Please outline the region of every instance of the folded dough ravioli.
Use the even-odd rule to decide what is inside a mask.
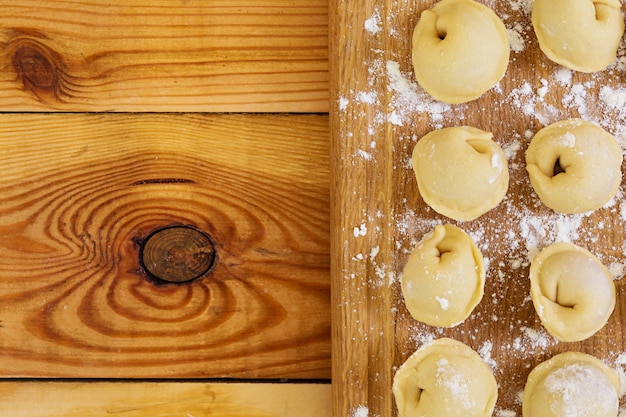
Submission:
[[[532,21],[534,30],[538,39],[540,48],[550,60],[574,70],[584,72],[596,72],[604,69],[616,59],[617,50],[624,32],[624,23],[619,0],[534,0],[532,11]]]
[[[451,327],[460,323],[468,317],[483,297],[486,272],[482,255],[469,235],[457,226],[449,225],[437,225],[432,232],[426,235],[411,254],[402,274],[401,287],[406,306],[412,316],[417,320],[432,326]]]
[[[619,410],[619,399],[620,383],[618,375],[601,361],[593,356],[578,352],[565,352],[557,355],[535,367],[529,375],[525,386],[522,404],[522,417],[617,417]]]
[[[548,332],[559,340],[566,342],[580,341],[589,338],[605,325],[613,311],[616,301],[616,289],[610,273],[597,257],[582,247],[569,243],[556,243],[545,248],[531,261],[530,272],[531,297],[536,311],[542,323]]]
[[[474,350],[462,343],[448,338],[442,338],[423,346],[410,356],[395,374],[392,388],[398,410],[398,417],[491,417],[498,397],[497,383],[491,370]]]
[[[473,220],[497,206],[505,196],[509,185],[508,163],[500,145],[493,140],[493,134],[470,126],[458,126],[440,129],[429,132],[418,141],[412,153],[412,163],[420,195],[427,204],[437,212],[455,220],[462,221]]]
[[[414,30],[412,40],[412,60],[417,81],[425,91],[438,100],[452,104],[464,103],[476,99],[496,85],[504,75],[508,65],[510,47],[505,26],[496,14],[487,6],[472,0],[442,0],[431,9],[423,12]]]
[[[568,119],[551,124],[543,128],[535,134],[526,152],[526,166],[533,189],[544,204],[555,211],[570,214],[592,211],[601,207],[615,196],[621,183],[622,150],[616,138],[597,125],[580,119]]]

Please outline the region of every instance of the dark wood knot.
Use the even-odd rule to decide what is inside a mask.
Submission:
[[[40,46],[36,43],[30,42],[25,42],[16,49],[13,56],[13,65],[16,71],[19,75],[25,87],[30,89],[35,92],[42,92],[53,93],[57,88],[59,80],[58,79],[57,67],[53,58],[53,53],[46,51],[45,47]]]
[[[208,275],[213,269],[217,261],[216,247],[210,236],[192,226],[180,225],[174,225],[155,230],[140,243],[139,260],[142,267],[149,276],[158,283],[187,283]]]

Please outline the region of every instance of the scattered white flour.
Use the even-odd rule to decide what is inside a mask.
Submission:
[[[531,344],[532,348],[536,350],[538,348],[545,349],[551,345],[557,344],[557,341],[545,332],[543,330],[539,331],[528,327],[522,326],[522,330],[524,335]]]
[[[566,108],[573,109],[578,111],[580,117],[589,121],[589,117],[587,113],[587,103],[588,93],[584,84],[576,83],[571,86],[569,91],[564,94],[561,102],[563,107]]]
[[[378,9],[375,9],[375,10],[372,16],[366,20],[364,24],[364,28],[369,32],[374,35],[379,33],[382,29],[381,24],[381,18]]]
[[[624,110],[626,106],[626,89],[620,88],[612,88],[608,86],[605,86],[600,89],[599,97],[609,108],[614,109]]]
[[[449,299],[437,296],[435,298],[436,300],[439,304],[442,310],[446,311],[449,307]]]
[[[625,273],[626,269],[626,264],[623,262],[619,262],[615,261],[617,262],[612,262],[608,267],[609,271],[611,275],[614,280],[618,280],[622,279]]]
[[[500,409],[496,410],[496,416],[499,417],[516,417],[516,412],[511,410],[505,409]]]
[[[374,104],[378,103],[378,98],[376,93],[374,92],[365,92],[361,91],[356,94],[356,100],[362,103],[369,104]]]
[[[513,106],[518,108],[526,115],[535,117],[541,124],[546,125],[557,116],[558,110],[552,105],[545,103],[543,98],[538,92],[537,94],[529,82],[524,82],[518,87],[512,90],[508,98]]]
[[[340,111],[344,111],[346,110],[348,106],[350,101],[346,98],[344,97],[340,97],[338,102]]]
[[[478,353],[484,362],[488,364],[492,369],[496,369],[497,365],[495,361],[491,356],[493,348],[493,343],[487,339],[480,347],[478,350]]]
[[[369,417],[369,411],[368,407],[362,406],[360,406],[355,409],[353,414],[352,417]]]
[[[443,115],[450,110],[451,105],[435,100],[429,95],[416,83],[411,81],[401,73],[399,62],[389,60],[386,65],[387,75],[389,79],[389,90],[394,94],[394,100],[392,100],[392,110],[389,114],[393,116],[393,124],[401,126],[405,123],[404,115],[410,118],[412,113],[417,112],[428,113],[431,119],[435,122],[443,120]]]
[[[370,160],[372,159],[372,154],[368,152],[361,149],[358,149],[356,152],[357,155],[364,159],[369,161]]]
[[[626,71],[626,38],[622,37],[620,44],[618,48],[616,60],[611,64],[609,65],[608,69],[617,71],[622,72]]]
[[[556,82],[562,85],[567,86],[571,85],[572,79],[572,70],[569,69],[564,67],[560,67],[554,74],[554,78]]]
[[[511,0],[510,2],[510,6],[513,11],[521,11],[525,13],[526,15],[530,15],[534,1],[535,0]]]
[[[507,28],[507,35],[510,45],[511,51],[516,52],[522,52],[525,48],[524,38],[522,34],[524,29],[521,24],[517,23],[511,28]]]
[[[609,122],[614,129],[614,134],[618,139],[623,149],[626,149],[626,123],[623,122],[626,118],[626,88],[614,88],[607,86],[603,86],[599,92],[599,98],[608,110],[616,114],[613,118],[607,117],[608,120],[603,122],[606,126]],[[615,120],[621,120],[622,123],[615,123]]]
[[[364,236],[367,234],[367,227],[365,223],[362,223],[360,226],[356,227],[354,227],[353,232],[353,233],[355,237]]]

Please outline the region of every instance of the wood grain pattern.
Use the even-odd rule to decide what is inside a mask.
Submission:
[[[136,111],[287,112],[328,112],[328,2],[321,0],[224,1],[182,0],[124,2],[119,0],[103,3],[99,1],[19,0],[0,1],[0,109],[8,111]]]
[[[327,384],[213,383],[193,382],[184,383],[168,382],[22,382],[6,381],[0,383],[0,411],[3,415],[15,417],[101,417],[115,415],[130,417],[176,416],[195,417],[210,416],[237,417],[249,416],[262,417],[331,417],[331,387]]]
[[[622,192],[610,204],[589,215],[573,216],[555,214],[542,205],[534,194],[525,171],[524,152],[533,133],[546,124],[578,116],[598,123],[624,141],[626,116],[623,108],[605,97],[609,90],[625,92],[624,47],[620,52],[621,63],[595,75],[568,72],[548,61],[539,49],[530,22],[528,2],[491,1],[486,3],[494,9],[522,46],[513,51],[506,76],[496,88],[474,102],[454,107],[432,101],[415,82],[410,57],[412,31],[422,11],[432,6],[436,1],[366,1],[357,9],[344,0],[332,0],[331,5],[331,194],[331,240],[333,292],[333,347],[334,415],[351,416],[366,408],[372,416],[397,416],[391,385],[395,370],[419,347],[432,338],[451,337],[468,344],[490,362],[499,385],[499,397],[495,415],[522,415],[518,396],[532,367],[559,352],[574,350],[594,354],[621,371],[626,342],[622,328],[626,306],[623,280],[617,280],[618,304],[606,327],[593,337],[581,343],[558,343],[543,330],[529,297],[528,269],[534,251],[558,240],[568,240],[588,248],[619,275],[624,265],[625,222]],[[461,124],[469,125],[490,131],[508,153],[511,181],[506,200],[494,210],[472,222],[457,223],[435,213],[421,200],[409,162],[414,143],[430,130]],[[490,262],[484,299],[468,320],[453,329],[437,329],[419,323],[410,316],[402,299],[399,278],[412,248],[436,223],[453,222],[469,232]]]
[[[122,115],[5,114],[0,116],[0,364],[1,377],[195,378],[210,377],[266,378],[328,378],[330,373],[329,181],[328,116],[136,114]],[[218,260],[210,276],[184,285],[156,285],[139,268],[137,242],[154,230],[172,224],[190,225],[208,234],[215,241]]]

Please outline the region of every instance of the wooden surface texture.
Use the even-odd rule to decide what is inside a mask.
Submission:
[[[333,289],[333,408],[335,416],[397,416],[391,386],[395,370],[418,348],[430,340],[445,336],[460,340],[479,352],[492,368],[500,388],[495,416],[522,416],[519,397],[531,368],[559,352],[574,350],[593,354],[623,374],[625,343],[623,330],[626,308],[624,290],[625,206],[622,189],[610,204],[588,215],[559,215],[543,206],[532,190],[525,170],[524,153],[533,134],[546,124],[573,117],[581,117],[598,124],[624,142],[626,118],[623,104],[626,97],[625,45],[620,48],[618,61],[606,70],[592,75],[567,71],[547,59],[539,49],[530,21],[529,1],[484,1],[501,17],[508,30],[512,48],[508,71],[496,88],[471,103],[451,106],[433,101],[414,80],[410,56],[412,31],[422,11],[432,6],[436,1],[363,1],[359,8],[344,0],[332,0],[331,5],[331,177],[331,241]],[[498,207],[473,222],[457,223],[437,214],[421,200],[410,163],[414,143],[431,130],[456,125],[468,125],[492,132],[507,154],[511,181],[506,199]],[[614,275],[618,295],[616,307],[607,325],[592,338],[578,343],[557,343],[542,327],[530,301],[528,275],[530,260],[539,249],[558,241],[568,241],[584,246],[599,257]],[[410,316],[404,304],[399,283],[406,260],[418,241],[438,223],[456,223],[473,237],[489,264],[484,298],[472,315],[463,323],[451,329],[439,329],[419,323]]]
[[[261,1],[245,0],[169,0],[156,2],[27,0],[0,0],[0,111],[91,111],[142,112],[146,111],[221,112],[328,112],[328,2],[324,0],[265,0]]]
[[[191,382],[89,382],[85,383],[69,382],[38,382],[24,383],[8,381],[0,383],[0,413],[5,416],[20,417],[102,417],[116,415],[127,417],[181,416],[188,417],[220,416],[225,417],[309,417],[330,416],[330,385],[324,384],[219,383]]]
[[[327,379],[330,375],[329,189],[328,116],[149,114],[43,114],[0,114],[0,303],[0,377],[136,378],[286,378]],[[138,244],[153,230],[170,225],[191,225],[209,235],[216,244],[218,262],[210,276],[184,285],[160,285],[147,278],[138,261]]]

